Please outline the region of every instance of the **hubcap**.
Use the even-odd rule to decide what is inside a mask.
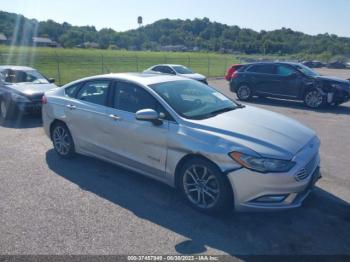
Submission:
[[[249,87],[245,86],[241,86],[238,90],[238,97],[241,99],[248,99],[250,95],[251,92]]]
[[[0,104],[1,110],[1,114],[2,118],[6,118],[7,113],[7,109],[6,105],[4,101],[1,101],[1,106]]]
[[[64,128],[59,126],[54,129],[53,138],[53,140],[55,148],[59,154],[63,155],[67,155],[68,154],[70,150],[71,144],[69,136],[67,132]]]
[[[319,107],[322,103],[323,97],[322,99],[322,95],[317,91],[315,90],[310,92],[306,95],[305,100],[306,104],[310,107],[315,108]]]
[[[211,173],[207,167],[203,166],[192,166],[186,170],[183,179],[183,183],[185,191],[187,197],[192,203],[198,207],[207,209],[213,207],[217,202],[219,198],[220,194],[219,183],[216,177]]]

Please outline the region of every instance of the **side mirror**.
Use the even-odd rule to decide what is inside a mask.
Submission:
[[[151,122],[155,125],[160,125],[163,123],[161,119],[160,120],[160,116],[155,110],[151,109],[143,109],[138,111],[137,111],[135,115],[135,118],[140,121],[147,121]]]
[[[55,79],[54,78],[50,78],[48,79],[49,83],[55,83]]]

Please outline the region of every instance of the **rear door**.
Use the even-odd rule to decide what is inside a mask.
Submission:
[[[112,99],[108,113],[112,119],[108,122],[109,146],[113,156],[113,160],[132,168],[145,172],[152,176],[164,176],[167,153],[167,141],[169,125],[169,115],[156,99],[145,89],[133,83],[127,82],[119,81],[114,88]],[[135,113],[142,109],[153,109],[160,113],[164,113],[165,117],[162,125],[155,125],[150,122],[136,120]]]
[[[254,93],[259,95],[260,94],[266,94],[266,95],[275,93],[274,92],[275,88],[279,81],[275,74],[275,68],[274,64],[255,64],[246,69],[246,73],[248,73],[249,78],[249,82]]]
[[[65,108],[66,122],[74,138],[77,149],[86,152],[94,154],[101,154],[106,146],[106,135],[107,133],[106,124],[109,120],[107,112],[106,113],[108,98],[112,82],[110,79],[97,79],[92,81],[88,81],[74,88],[74,85],[71,90],[67,89],[67,95],[75,98],[66,100]]]

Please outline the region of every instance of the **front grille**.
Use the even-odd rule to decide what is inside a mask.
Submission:
[[[306,166],[300,170],[299,171],[295,176],[295,179],[298,181],[302,181],[308,178],[312,173],[315,166],[315,164],[317,160],[317,153]]]

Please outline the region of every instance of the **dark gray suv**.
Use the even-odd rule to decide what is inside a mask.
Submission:
[[[318,108],[325,104],[338,105],[346,102],[350,100],[350,82],[347,80],[343,80],[331,77],[322,76],[304,65],[296,63],[281,63],[254,63],[245,65],[235,72],[231,79],[230,86],[231,91],[236,93],[238,98],[243,101],[251,99],[253,96],[266,97],[273,97],[287,99],[304,101],[307,106],[311,108]]]

